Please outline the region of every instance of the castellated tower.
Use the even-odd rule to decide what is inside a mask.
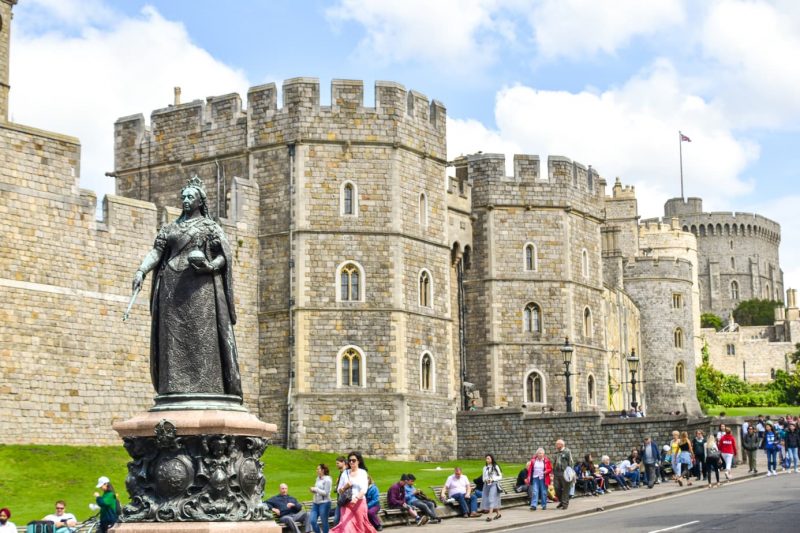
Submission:
[[[703,213],[701,198],[672,198],[665,203],[665,218],[679,218],[682,229],[697,236],[699,264],[698,276],[701,312],[711,312],[726,320],[740,301],[756,298],[784,301],[783,273],[779,264],[780,225],[760,215],[749,213],[719,212]]]
[[[459,362],[455,359],[451,288],[451,256],[447,228],[447,191],[445,183],[445,109],[441,104],[391,82],[376,82],[374,107],[365,107],[361,81],[333,80],[331,106],[320,106],[318,79],[296,77],[283,83],[283,105],[279,107],[275,84],[250,88],[245,112],[237,94],[214,97],[153,112],[148,130],[141,115],[121,118],[115,126],[117,187],[120,193],[166,205],[174,204],[174,192],[190,173],[198,173],[207,185],[212,213],[225,217],[225,208],[236,210],[238,191],[231,180],[236,176],[252,179],[259,187],[257,263],[258,344],[259,416],[278,423],[282,440],[291,447],[337,451],[356,447],[369,454],[402,458],[443,458],[455,452],[455,414],[459,398]]]
[[[698,417],[702,412],[696,397],[694,344],[694,321],[691,304],[693,270],[691,261],[683,258],[650,256],[630,258],[625,261],[624,288],[639,308],[642,326],[641,335],[643,377],[647,380],[646,404],[649,413],[656,414],[679,411]],[[676,304],[679,298],[684,305]]]
[[[537,155],[515,155],[513,177],[505,176],[505,156],[497,154],[478,154],[456,161],[457,166],[465,167],[473,185],[472,192],[474,254],[464,282],[468,313],[466,325],[467,345],[466,379],[477,386],[487,406],[564,407],[565,386],[561,347],[567,337],[575,348],[571,371],[579,373],[572,378],[573,409],[577,411],[605,408],[608,387],[605,364],[604,294],[600,239],[604,185],[595,171],[563,157],[549,157],[544,174]]]

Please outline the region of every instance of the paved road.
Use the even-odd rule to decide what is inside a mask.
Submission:
[[[765,477],[745,482],[728,484],[716,489],[706,489],[690,491],[678,496],[584,516],[513,529],[517,533],[539,533],[543,531],[562,531],[665,532],[686,533],[714,531],[758,533],[777,532],[785,533],[800,532],[800,474],[785,474],[772,478]]]

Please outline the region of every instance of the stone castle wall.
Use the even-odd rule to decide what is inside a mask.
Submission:
[[[790,354],[795,351],[794,343],[775,338],[775,326],[740,326],[737,331],[730,332],[722,331],[717,332],[709,328],[701,329],[701,339],[708,344],[709,362],[714,368],[726,374],[735,375],[751,383],[766,383],[772,380],[774,371],[781,370],[789,372],[795,368],[790,362]]]
[[[540,445],[552,457],[557,439],[563,438],[567,447],[571,450],[576,463],[583,460],[583,455],[590,452],[597,463],[603,454],[609,455],[614,462],[619,461],[628,456],[633,448],[640,448],[645,437],[649,436],[659,445],[668,444],[672,430],[688,431],[692,436],[697,428],[707,432],[711,424],[711,418],[688,418],[684,416],[652,416],[624,419],[605,417],[600,413],[591,412],[553,415],[531,413],[518,409],[493,409],[479,412],[462,412],[458,414],[458,458],[481,458],[491,453],[501,462],[527,462]],[[504,476],[513,476],[517,472],[504,472]]]

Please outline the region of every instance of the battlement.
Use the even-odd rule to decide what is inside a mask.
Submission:
[[[671,233],[676,231],[680,232],[684,231],[681,226],[680,221],[677,217],[669,218],[666,217],[662,218],[652,218],[643,220],[639,226],[639,231],[640,235],[654,234],[667,233]]]
[[[591,191],[599,189],[600,176],[591,166],[587,167],[578,162],[562,156],[548,156],[547,166],[548,170],[546,175],[541,174],[541,164],[539,155],[514,154],[514,176],[507,176],[505,170],[505,155],[494,153],[479,153],[467,156],[467,163],[475,179],[494,180],[522,183],[539,181],[565,185],[577,189],[585,189]]]
[[[670,199],[665,203],[664,210],[665,217],[669,218],[674,217],[679,217],[685,215],[702,214],[702,199],[697,197],[691,197],[689,198],[674,198]]]
[[[693,267],[691,261],[685,259],[672,256],[643,256],[625,259],[623,263],[624,277],[626,283],[630,280],[652,281],[653,279],[666,280],[671,280],[680,282],[693,283],[693,278],[692,273]]]
[[[331,102],[327,107],[320,104],[320,84],[317,78],[299,77],[286,80],[281,89],[282,107],[278,106],[279,92],[275,82],[250,88],[247,94],[247,109],[243,110],[239,94],[228,94],[166,107],[152,112],[149,129],[142,114],[131,115],[118,119],[115,124],[115,167],[118,172],[141,167],[143,153],[148,164],[215,158],[251,147],[301,142],[382,143],[406,147],[443,161],[446,157],[446,110],[443,104],[413,90],[407,90],[396,82],[376,81],[374,107],[364,106],[364,86],[363,81],[336,79],[331,82]]]
[[[610,198],[621,200],[624,199],[636,199],[635,190],[634,186],[623,186],[621,182],[619,177],[616,177],[615,182],[612,188],[612,194]],[[605,197],[609,198],[608,196]]]

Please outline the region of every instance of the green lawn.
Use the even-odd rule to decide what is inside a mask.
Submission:
[[[706,410],[706,414],[710,416],[718,416],[720,412],[724,412],[728,416],[750,416],[755,418],[760,414],[766,415],[781,416],[788,414],[795,416],[800,414],[800,406],[759,407],[732,407],[728,408],[715,406]]]
[[[108,476],[119,491],[124,504],[127,496],[124,486],[128,456],[122,447],[92,447],[0,445],[0,507],[8,507],[13,512],[12,521],[19,525],[38,519],[53,511],[53,504],[58,499],[66,500],[68,510],[82,520],[90,515],[88,504],[94,502],[93,495],[97,478],[102,475]],[[335,471],[335,454],[294,450],[288,451],[278,447],[270,447],[264,455],[266,483],[265,494],[270,496],[278,492],[278,484],[284,482],[289,485],[290,493],[302,501],[310,499],[309,487],[313,485],[316,465],[323,462]],[[370,473],[382,492],[398,479],[402,473],[413,472],[417,478],[417,486],[430,493],[428,486],[443,484],[455,465],[460,465],[471,479],[480,473],[483,460],[468,460],[439,463],[397,462],[365,458]],[[516,476],[522,464],[502,465],[506,476]]]

